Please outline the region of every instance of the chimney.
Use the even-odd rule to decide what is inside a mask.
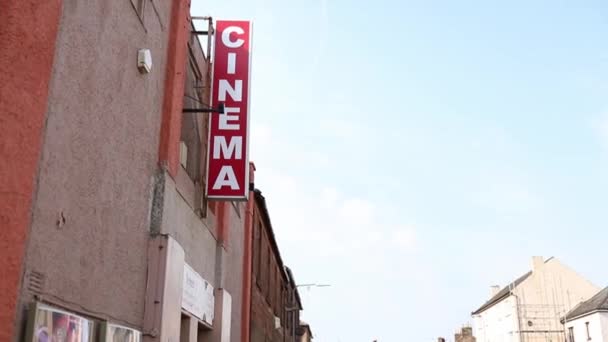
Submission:
[[[544,257],[540,256],[533,256],[532,259],[532,269],[533,273],[538,271],[544,264]]]
[[[500,286],[496,285],[494,285],[490,287],[490,298],[494,297],[500,290]]]

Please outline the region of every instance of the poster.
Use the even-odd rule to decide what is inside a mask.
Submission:
[[[36,306],[35,320],[33,326],[32,337],[32,342],[92,342],[93,322],[77,315],[41,304]]]
[[[116,325],[109,324],[108,327],[107,337],[105,342],[140,342],[141,338],[141,332],[128,328]]]

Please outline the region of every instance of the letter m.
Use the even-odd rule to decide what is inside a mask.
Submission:
[[[220,155],[222,154],[224,159],[232,159],[232,155],[234,154],[236,159],[242,159],[242,150],[243,146],[242,141],[242,137],[236,136],[231,138],[229,144],[226,140],[226,136],[215,136],[214,138],[213,159],[220,159]]]

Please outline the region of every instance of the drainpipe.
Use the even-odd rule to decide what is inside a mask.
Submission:
[[[513,292],[513,289],[510,290],[511,295],[515,297],[516,301],[517,322],[517,324],[519,335],[519,342],[524,342],[523,339],[523,334],[521,329],[521,325],[520,308],[519,299],[517,295]]]
[[[249,164],[249,196],[246,209],[244,225],[244,235],[243,268],[242,303],[241,332],[241,342],[250,342],[251,326],[251,298],[252,276],[252,256],[253,234],[253,217],[255,196],[254,193],[254,181],[255,165],[252,163]]]

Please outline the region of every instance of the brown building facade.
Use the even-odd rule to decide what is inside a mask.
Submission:
[[[455,334],[455,342],[475,342],[476,340],[474,336],[473,337],[473,332],[472,327],[462,327],[460,331]]]
[[[284,265],[277,245],[265,200],[260,191],[255,190],[255,200],[253,233],[252,276],[251,296],[252,300],[251,313],[251,342],[296,342],[300,311],[302,306],[296,283],[291,270]]]
[[[210,92],[210,62],[208,50],[193,32],[188,0],[157,1],[153,0],[25,1],[3,3],[0,15],[0,109],[3,132],[0,136],[0,214],[3,275],[0,279],[0,341],[8,341],[77,335],[83,340],[100,341],[119,330],[139,335],[143,341],[245,342],[249,337],[251,243],[253,194],[248,202],[206,202],[204,195],[208,114],[183,113],[184,108],[206,108]],[[140,49],[148,49],[152,58],[152,69],[146,73],[137,68],[137,56]]]
[[[313,339],[313,334],[309,324],[305,322],[301,321],[300,322],[297,333],[298,338],[297,341],[300,342],[311,342]]]

